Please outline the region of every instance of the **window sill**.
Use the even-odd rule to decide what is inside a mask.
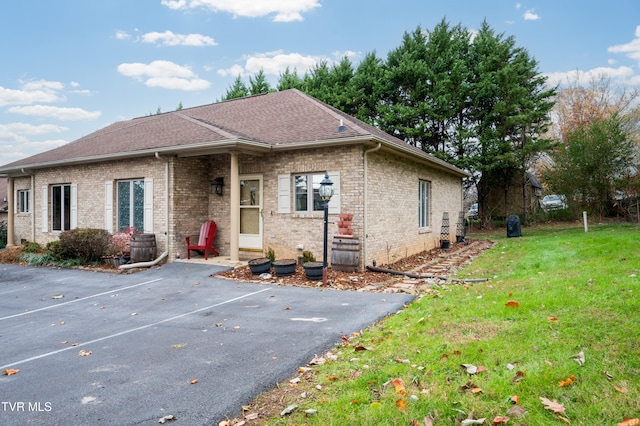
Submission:
[[[425,234],[429,234],[433,233],[431,229],[429,228],[419,228],[418,233],[420,235]]]

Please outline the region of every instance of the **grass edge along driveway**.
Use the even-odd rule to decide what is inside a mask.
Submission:
[[[406,425],[500,424],[531,425],[551,424],[600,425],[635,424],[640,414],[640,327],[637,322],[640,309],[640,230],[636,225],[604,225],[590,226],[586,234],[582,227],[523,228],[523,238],[505,238],[502,234],[490,235],[499,244],[458,273],[458,277],[488,277],[490,281],[483,283],[444,286],[418,299],[404,310],[357,335],[344,336],[344,343],[333,351],[336,359],[328,359],[325,364],[302,368],[292,380],[261,396],[244,412],[249,424],[290,425],[343,425],[347,424]],[[280,414],[289,406],[289,414]]]

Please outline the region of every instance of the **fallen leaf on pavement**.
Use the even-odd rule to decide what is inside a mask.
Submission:
[[[198,379],[194,379],[189,382],[192,384],[196,384],[198,383]]]
[[[88,351],[83,349],[79,353],[79,355],[85,357],[83,356],[88,356],[92,354],[92,351]]]
[[[173,415],[168,415],[163,417],[158,420],[158,423],[164,424],[167,421],[172,421],[176,420],[176,417]]]
[[[18,369],[5,369],[4,368],[3,373],[8,376],[17,374],[20,370]]]

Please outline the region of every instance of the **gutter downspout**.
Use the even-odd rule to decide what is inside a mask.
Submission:
[[[170,229],[169,220],[170,205],[169,204],[170,200],[169,193],[169,159],[165,157],[165,186],[164,190],[165,196],[165,239],[166,237],[165,246],[165,250],[164,254],[169,254],[170,240],[169,233]],[[161,159],[159,152],[155,152],[155,159]]]
[[[14,218],[15,213],[14,190],[14,181],[12,177],[8,177],[7,190],[8,211],[7,234],[7,248],[15,247]]]
[[[35,233],[36,235],[35,228],[36,223],[35,204],[35,177],[33,173],[30,177],[31,179],[30,185],[31,187],[29,204],[31,209],[31,236],[31,240],[35,242]]]
[[[364,201],[363,199],[364,207],[364,230],[363,253],[363,260],[366,267],[367,260],[368,232],[368,158],[367,154],[377,151],[381,149],[382,143],[378,142],[377,146],[371,149],[364,151]]]
[[[162,260],[167,257],[167,252],[165,251],[158,257],[154,260],[152,261],[132,263],[133,264],[127,264],[119,265],[118,268],[122,270],[129,269],[144,267],[149,267],[157,265]]]

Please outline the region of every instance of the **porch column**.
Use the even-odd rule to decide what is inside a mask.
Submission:
[[[7,195],[8,204],[7,207],[8,212],[7,235],[7,247],[15,247],[14,222],[15,209],[14,194],[14,179],[8,176]]]
[[[230,262],[239,262],[239,235],[240,197],[240,186],[239,171],[238,152],[230,152],[230,178],[231,182],[230,187]]]

